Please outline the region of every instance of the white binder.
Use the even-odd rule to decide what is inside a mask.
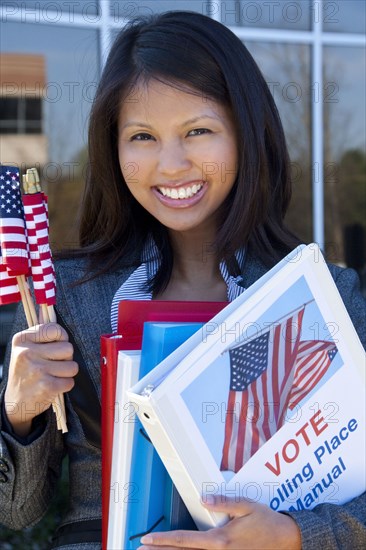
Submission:
[[[224,514],[212,513],[202,506],[201,499],[207,494],[219,494],[239,498],[250,498],[265,503],[275,510],[310,509],[322,502],[343,503],[365,491],[365,352],[318,247],[313,244],[298,248],[265,275],[127,392],[130,400],[136,404],[138,415],[198,528],[205,529],[225,523],[228,519]],[[298,341],[324,341],[334,348],[335,353],[321,379],[309,389],[295,408],[286,410],[283,423],[271,437],[236,472],[220,469],[227,417],[226,412],[230,379],[227,357],[233,349],[254,342],[257,337],[276,326],[283,327],[280,322],[302,306],[304,310]],[[321,367],[319,360],[316,364],[317,373]],[[300,351],[300,344],[296,344],[296,352]],[[297,360],[294,369],[299,369]]]

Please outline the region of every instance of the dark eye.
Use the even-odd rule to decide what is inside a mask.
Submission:
[[[196,128],[198,129],[194,129],[189,132],[188,135],[201,135],[209,133],[212,131],[206,128]]]
[[[133,140],[140,141],[146,141],[152,139],[152,137],[150,134],[146,133],[140,133],[135,135],[130,138],[130,141],[135,141]]]

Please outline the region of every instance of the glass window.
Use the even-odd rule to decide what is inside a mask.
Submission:
[[[24,106],[22,110],[24,114],[24,119],[25,133],[37,134],[42,132],[42,98],[23,98]]]
[[[2,100],[5,92],[9,99],[18,101],[18,135],[0,135],[1,159],[3,163],[20,165],[21,170],[33,166],[40,168],[42,180],[47,186],[49,201],[51,225],[51,238],[55,247],[77,244],[73,225],[76,217],[85,174],[87,130],[87,121],[99,77],[99,36],[96,30],[55,25],[37,25],[18,22],[7,22],[0,27],[2,52],[11,53],[5,66],[8,72],[6,87],[2,89]],[[33,67],[27,72],[27,64]]]
[[[323,15],[323,27],[324,31],[333,32],[366,33],[366,4],[364,0],[340,0],[336,1],[325,1],[322,7]]]
[[[311,148],[311,100],[313,92],[310,82],[310,49],[308,45],[271,43],[246,42],[247,47],[260,67],[277,105],[284,129],[291,160],[293,187],[293,198],[287,216],[287,222],[290,227],[299,237],[308,242],[312,240],[313,227],[312,220],[312,193]]]
[[[42,111],[41,98],[28,98],[20,97],[14,98],[4,97],[0,99],[0,134],[7,134],[12,133],[16,134],[41,133],[42,129]]]
[[[366,90],[364,72],[366,62],[365,49],[354,47],[329,46],[324,49],[324,80],[328,89],[324,99],[324,130],[325,134],[324,153],[325,237],[329,259],[356,268],[365,278],[366,258],[366,116],[365,100]]]
[[[253,1],[243,0],[230,0],[219,2],[202,2],[207,6],[213,3],[215,12],[219,12],[221,22],[228,26],[235,26],[269,28],[273,28],[293,30],[309,30],[311,21],[311,13],[309,0],[303,0],[295,2],[284,0],[269,1],[267,0],[257,0]]]
[[[41,121],[42,119],[42,102],[41,98],[25,98],[25,117],[27,121]]]
[[[18,98],[0,97],[0,122],[7,121],[16,121],[18,117]]]
[[[110,0],[110,12],[113,20],[117,21],[122,18],[130,18],[142,15],[146,15],[168,11],[177,10],[195,11],[201,13],[209,14],[210,9],[209,4],[215,5],[218,2],[206,2],[203,0],[174,0],[174,3],[170,0],[135,0],[131,1],[125,0]],[[206,9],[209,9],[208,13],[206,13]]]

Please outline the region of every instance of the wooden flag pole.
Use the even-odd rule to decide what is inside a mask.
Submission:
[[[34,304],[31,295],[24,275],[16,277],[19,290],[21,297],[24,310],[29,328],[34,326],[38,324],[38,319]]]
[[[62,394],[57,396],[57,400],[56,402],[59,408],[61,415],[60,420],[61,428],[63,433],[67,432],[66,418],[66,414],[64,398]],[[44,312],[44,315],[48,315],[49,322],[53,323],[57,323],[57,319],[55,310],[53,305],[48,306],[44,303],[41,307]]]
[[[67,427],[66,418],[66,412],[65,407],[64,398],[63,394],[58,394],[55,401],[52,405],[57,419],[57,425],[58,429],[62,430],[62,433],[66,433],[68,431]],[[57,321],[55,312],[53,306],[47,306],[47,304],[41,304],[40,306],[44,323],[56,323]]]

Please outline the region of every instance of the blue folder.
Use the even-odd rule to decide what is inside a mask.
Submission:
[[[196,529],[195,525],[172,483],[166,470],[137,417],[134,438],[129,489],[123,493],[128,499],[128,507],[126,537],[123,548],[127,550],[134,550],[140,546],[140,539],[143,534],[153,531],[164,531],[172,529]],[[141,355],[140,372],[140,379],[144,376],[185,341],[202,327],[204,323],[171,323],[145,322],[144,326]]]

